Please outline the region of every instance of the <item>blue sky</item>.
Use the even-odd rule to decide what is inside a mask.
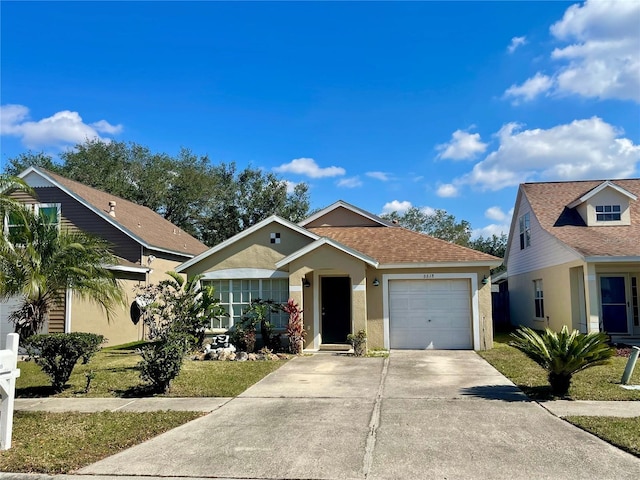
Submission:
[[[276,172],[287,182],[309,182],[312,208],[323,207],[340,198],[377,214],[411,206],[442,209],[471,222],[476,235],[507,232],[519,182],[639,177],[640,161],[640,2],[621,0],[610,2],[393,2],[301,2],[179,2],[1,2],[0,162],[30,149],[56,155],[83,139],[95,137],[135,142],[174,155],[184,146],[214,162],[234,162]]]

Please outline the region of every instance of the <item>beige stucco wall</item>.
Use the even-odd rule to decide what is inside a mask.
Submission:
[[[144,280],[134,280],[131,275],[121,281],[127,297],[127,307],[119,306],[115,307],[113,314],[109,322],[104,311],[94,303],[82,299],[76,295],[72,295],[70,312],[71,316],[71,332],[86,332],[104,335],[107,341],[104,346],[121,344],[143,339],[143,326],[141,321],[135,326],[130,318],[129,306],[135,297],[135,286],[144,285]]]
[[[275,263],[313,241],[311,238],[289,229],[277,223],[272,223],[212,254],[186,269],[186,273],[189,277],[197,274],[227,269],[244,268],[275,269]],[[281,244],[270,244],[270,233],[280,233]]]
[[[509,298],[511,322],[515,325],[523,325],[539,330],[548,327],[554,330],[559,330],[565,325],[569,328],[578,328],[578,325],[574,325],[574,311],[579,308],[579,297],[571,292],[571,268],[580,266],[579,262],[549,267],[518,275],[509,276]],[[535,318],[534,289],[533,280],[541,279],[543,283],[544,312],[545,318],[541,319]]]

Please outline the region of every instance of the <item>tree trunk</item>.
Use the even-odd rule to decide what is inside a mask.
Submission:
[[[571,383],[572,375],[568,374],[558,374],[551,372],[548,377],[552,392],[554,396],[563,397],[567,395]]]

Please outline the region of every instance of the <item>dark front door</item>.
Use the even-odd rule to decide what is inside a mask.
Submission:
[[[606,333],[615,333],[628,334],[628,329],[627,305],[625,280],[625,276],[600,276],[601,303],[603,327]]]
[[[350,277],[322,277],[321,281],[322,309],[322,343],[347,343],[347,336],[350,332],[350,305],[351,301],[350,294]]]

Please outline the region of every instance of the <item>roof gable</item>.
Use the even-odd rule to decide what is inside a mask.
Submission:
[[[288,228],[315,241],[319,238],[317,235],[295,224],[275,215],[272,215],[241,232],[218,244],[186,262],[180,265],[176,268],[176,272],[180,273],[185,271],[189,268],[214,254],[234,244],[244,238],[273,223],[276,223],[286,228]]]
[[[378,262],[374,259],[367,256],[353,249],[339,243],[326,237],[323,237],[286,257],[276,263],[276,268],[281,268],[287,265],[293,261],[325,245],[328,245],[368,264],[374,267],[378,267]]]
[[[585,202],[592,198],[605,189],[610,188],[627,197],[632,200],[637,200],[637,196],[625,189],[616,184],[608,180],[603,182],[566,206],[571,209]]]
[[[327,226],[338,227],[369,226],[376,226],[389,227],[394,226],[394,224],[373,214],[341,200],[317,212],[298,224],[307,228]]]
[[[137,242],[142,246],[152,250],[179,255],[188,258],[201,252],[208,247],[160,215],[148,208],[69,179],[44,169],[32,166],[27,169],[18,176],[35,188],[57,188],[78,202],[91,211],[98,217],[107,222]],[[108,214],[109,202],[115,202],[115,216]]]

